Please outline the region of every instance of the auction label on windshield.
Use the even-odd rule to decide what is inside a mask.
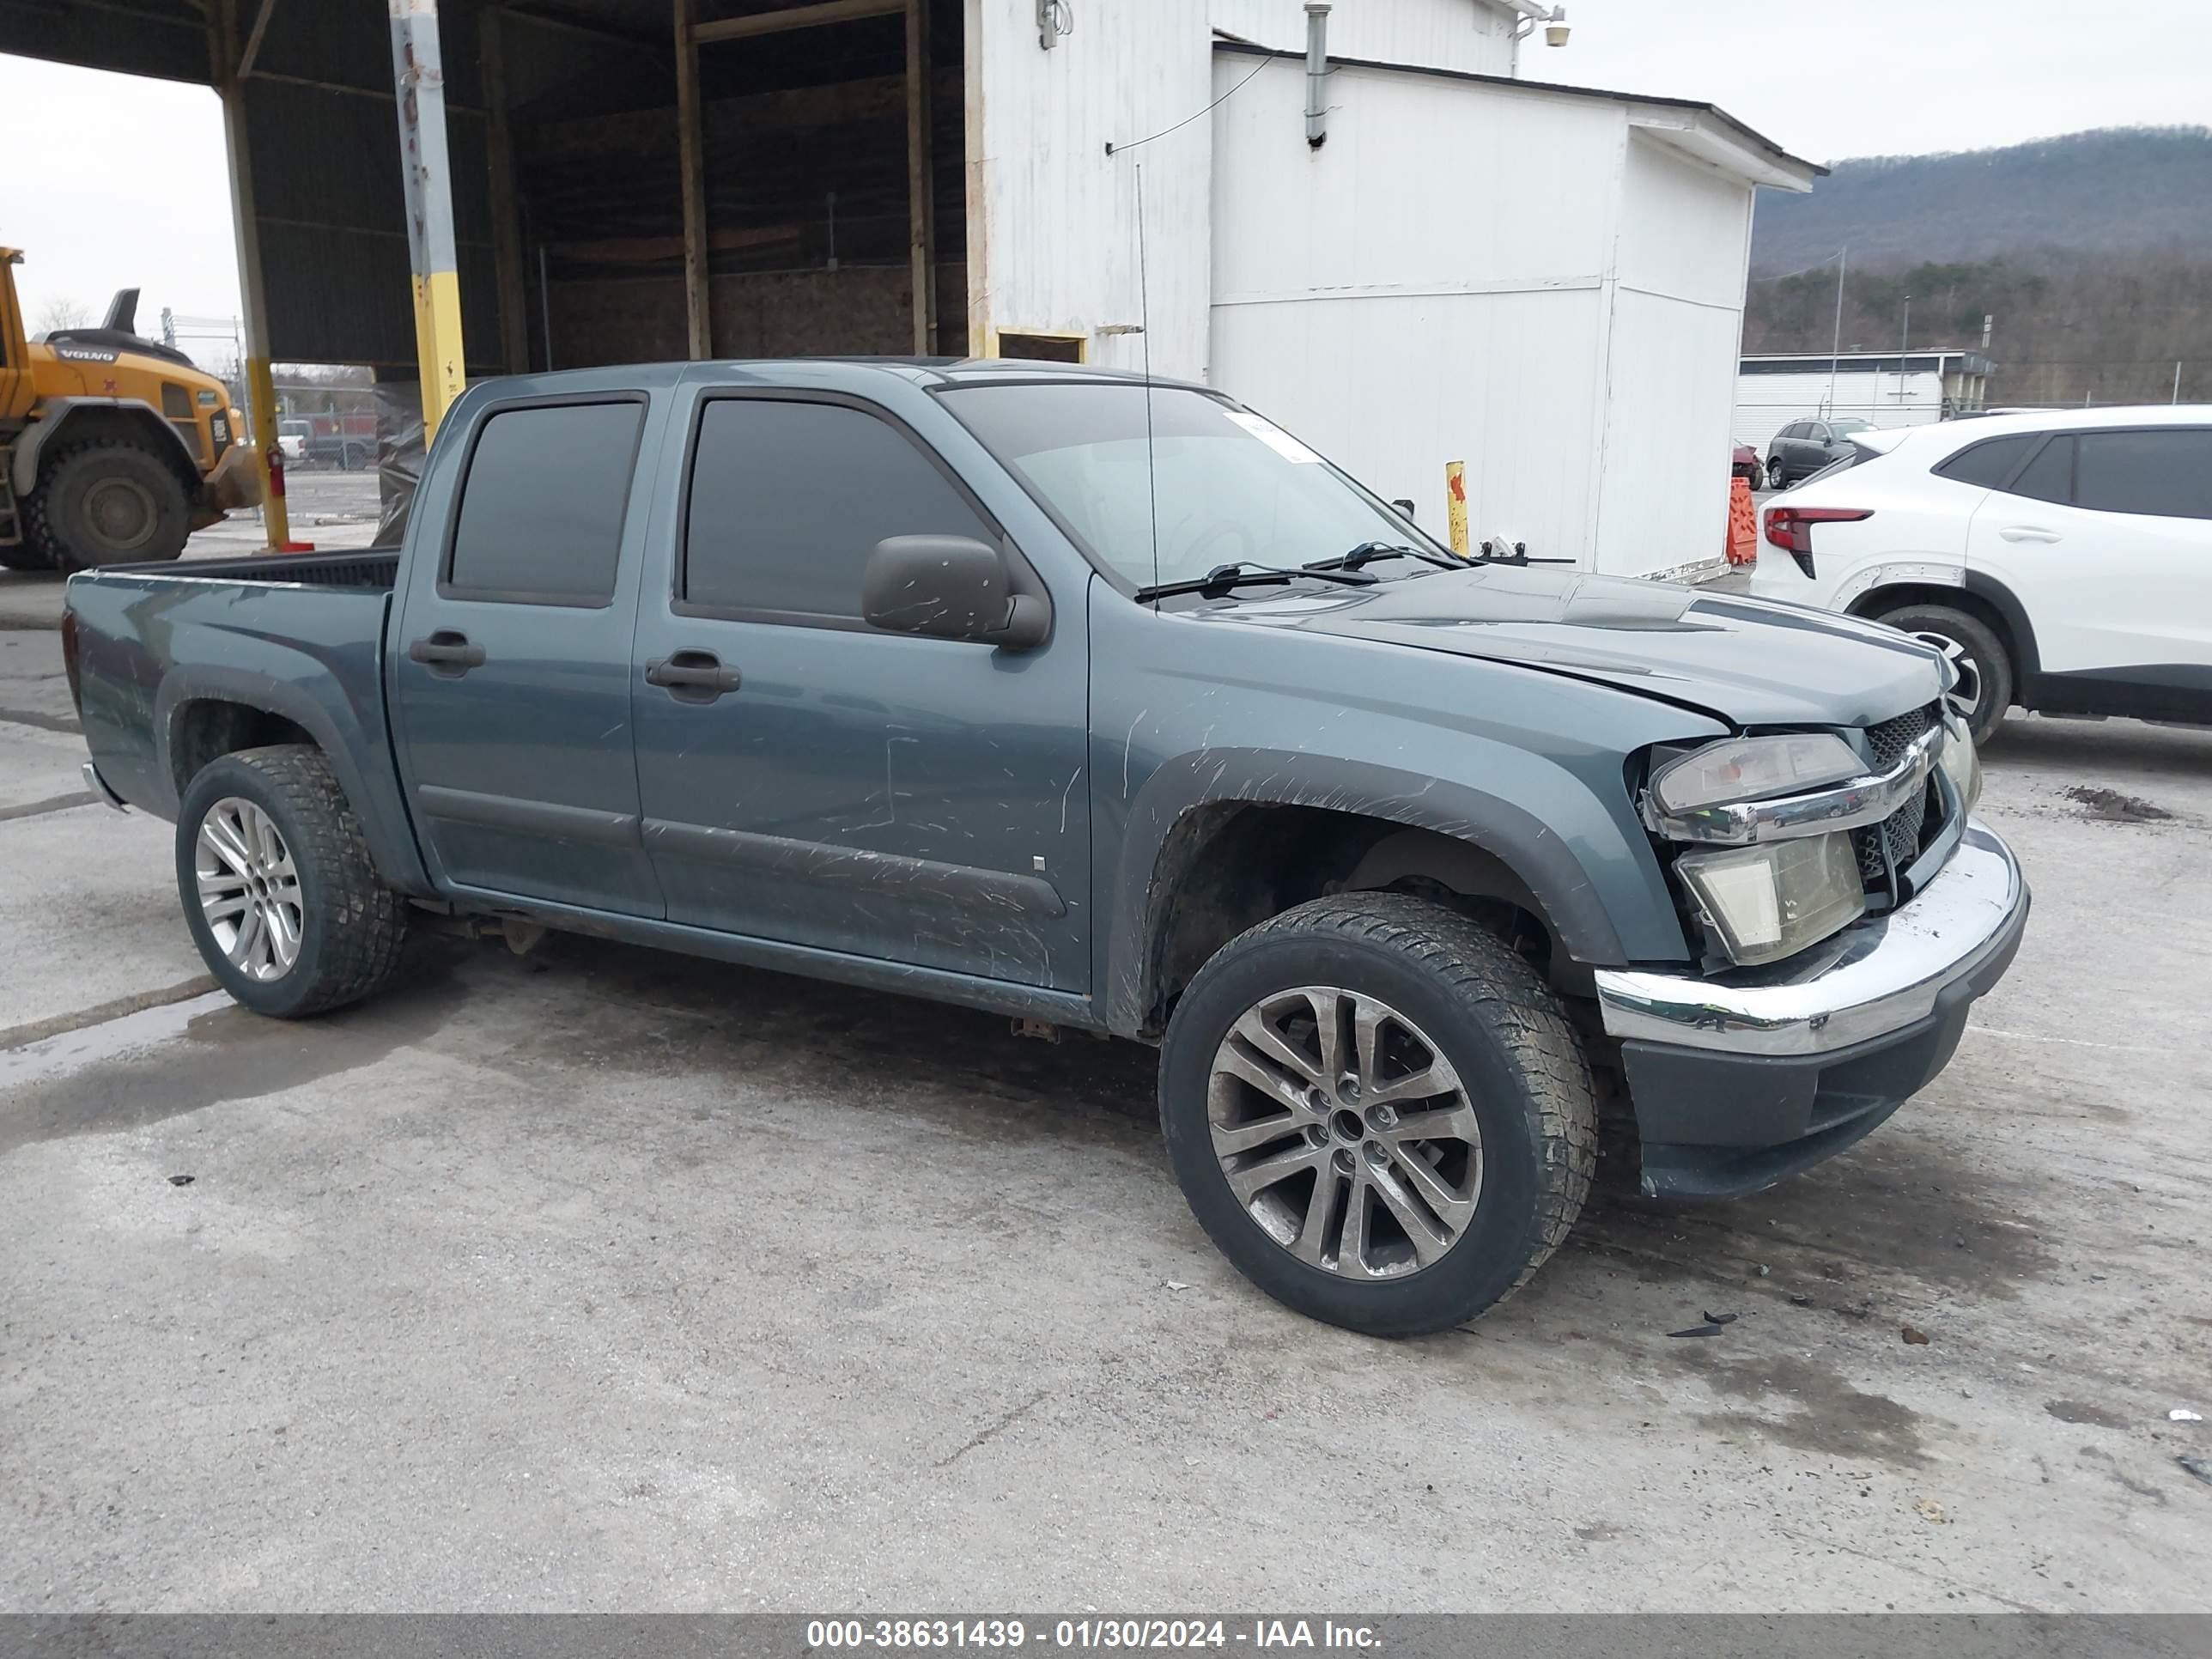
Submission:
[[[1301,464],[1319,464],[1322,457],[1262,417],[1246,410],[1230,410],[1224,411],[1231,421],[1261,440],[1288,460]]]
[[[1046,1653],[1137,1649],[1242,1649],[1260,1652],[1289,1652],[1304,1649],[1372,1650],[1382,1645],[1374,1626],[1351,1620],[1249,1617],[1237,1619],[1085,1616],[1042,1620],[1005,1618],[810,1620],[806,1631],[806,1645],[815,1650],[883,1649],[1018,1649]]]

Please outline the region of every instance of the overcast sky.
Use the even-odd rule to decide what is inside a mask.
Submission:
[[[1571,44],[1554,51],[1533,40],[1523,47],[1523,76],[1712,101],[1790,151],[1814,160],[1988,147],[2101,126],[2212,121],[2212,0],[1567,0]],[[68,298],[97,314],[118,286],[141,286],[140,328],[155,333],[163,305],[184,314],[227,318],[238,309],[220,110],[211,91],[0,56],[0,103],[15,132],[48,137],[17,149],[0,207],[0,239],[27,250],[17,277],[33,328],[49,301]],[[187,338],[186,349],[225,356],[228,349]],[[1391,4],[1392,0],[1338,0],[1342,6]]]

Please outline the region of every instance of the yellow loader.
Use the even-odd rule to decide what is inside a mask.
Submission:
[[[75,570],[100,565],[175,559],[191,532],[262,500],[262,470],[224,383],[195,368],[179,351],[135,334],[136,289],[118,292],[101,327],[57,330],[36,343],[27,337],[12,272],[21,252],[0,246],[0,565],[20,570]]]

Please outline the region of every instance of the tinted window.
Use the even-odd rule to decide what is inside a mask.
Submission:
[[[1201,391],[1101,381],[1081,384],[975,385],[945,391],[942,400],[1103,566],[1133,586],[1201,576],[1222,563],[1247,561],[1288,567],[1340,556],[1366,542],[1423,544],[1421,534],[1312,450],[1261,416]],[[1407,576],[1425,567],[1407,561],[1387,568]]]
[[[644,404],[629,402],[513,409],[493,414],[479,432],[465,483],[448,573],[451,586],[486,596],[592,606],[611,599],[623,520]]]
[[[1972,485],[1996,488],[2021,460],[2030,446],[2039,441],[2038,434],[2021,434],[1996,439],[1977,444],[1953,456],[1934,469],[1938,475]]]
[[[2212,430],[2168,430],[2144,429],[2087,433],[2079,436],[2075,505],[2097,510],[2212,520]]]
[[[2015,481],[2008,488],[2008,493],[2063,504],[2071,499],[2075,439],[2069,434],[2052,438],[2040,449]]]
[[[853,408],[829,404],[752,399],[720,399],[703,410],[693,466],[686,529],[683,596],[690,604],[718,609],[841,618],[859,617],[865,565],[878,540],[895,536],[942,533],[996,542],[997,537],[933,460],[889,422]]]

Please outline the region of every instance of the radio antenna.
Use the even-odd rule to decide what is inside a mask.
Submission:
[[[1136,229],[1139,299],[1139,325],[1144,397],[1148,506],[1150,516],[1153,586],[1157,586],[1160,581],[1157,478],[1152,409],[1152,380],[1150,361],[1150,343],[1142,162],[1134,163],[1136,198]]]

